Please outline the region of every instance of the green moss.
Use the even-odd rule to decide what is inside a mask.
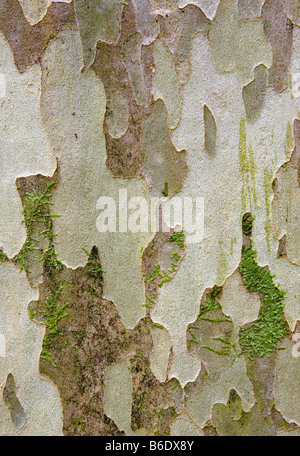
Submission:
[[[73,419],[71,420],[71,424],[74,426],[75,430],[74,432],[70,434],[70,435],[74,436],[83,434],[85,430],[85,426],[84,425],[85,421],[85,417],[79,417],[75,419]]]
[[[151,298],[149,294],[147,294],[146,297],[149,302],[153,304],[155,304],[155,301]]]
[[[201,316],[197,318],[200,320],[216,323],[218,323],[228,322],[232,320],[228,317],[223,318],[219,318],[205,317]]]
[[[36,316],[37,312],[37,311],[32,309],[32,308],[29,307],[29,315],[31,320]]]
[[[162,287],[164,283],[170,281],[172,277],[170,277],[166,271],[163,270],[161,271],[163,276],[162,277],[158,284],[158,287]]]
[[[163,270],[160,265],[161,264],[156,264],[153,269],[151,273],[143,273],[145,283],[148,285],[152,284],[155,280],[154,287],[160,288],[167,282],[171,281],[178,269],[181,258],[179,254],[175,252],[171,254],[175,261],[170,261],[170,266],[167,271]],[[154,291],[152,286],[151,291],[151,296],[148,294],[146,294],[146,301],[141,304],[145,307],[152,308],[155,304],[155,299],[158,293]]]
[[[213,337],[212,340],[218,341],[222,343],[223,345],[221,349],[220,350],[216,349],[215,348],[208,345],[202,345],[202,348],[208,349],[209,350],[216,354],[223,356],[227,356],[231,354],[231,350],[232,346],[230,339],[228,337],[224,338],[220,337]]]
[[[28,268],[28,262],[33,252],[39,250],[37,246],[40,240],[35,237],[38,231],[40,236],[48,241],[48,246],[44,251],[42,256],[35,256],[35,261],[43,263],[46,272],[51,273],[54,271],[61,271],[63,267],[61,260],[58,259],[55,250],[54,242],[55,236],[53,233],[53,218],[58,217],[59,215],[51,213],[50,208],[53,203],[51,201],[51,194],[50,189],[54,186],[54,181],[46,186],[46,189],[42,192],[37,192],[34,188],[31,192],[27,192],[23,202],[23,211],[24,219],[21,223],[25,223],[27,234],[27,238],[20,252],[14,259],[16,261],[20,264],[22,270],[26,270],[26,272],[31,272]],[[45,228],[39,231],[40,226]]]
[[[154,252],[155,243],[153,240],[150,245],[149,251],[148,249],[145,253],[145,255],[150,258],[153,256]]]
[[[0,263],[3,263],[7,258],[6,252],[5,254],[4,252],[0,250]]]
[[[234,238],[231,239],[230,251],[230,255],[233,255],[233,248],[237,241],[235,236]]]
[[[252,359],[255,355],[261,357],[277,349],[276,344],[286,335],[290,333],[284,314],[284,293],[273,281],[274,278],[268,269],[259,266],[256,260],[256,252],[252,247],[252,241],[250,237],[252,233],[253,219],[252,214],[248,212],[244,214],[242,221],[242,227],[244,235],[249,236],[250,246],[243,246],[241,261],[239,267],[239,271],[242,277],[244,284],[249,292],[254,292],[260,295],[261,303],[258,319],[250,325],[240,328],[239,335],[239,343],[242,351],[238,354],[235,344],[231,344],[229,339],[213,338],[213,340],[218,340],[225,345],[220,349],[206,345],[202,347],[220,355],[229,355],[233,348],[233,360],[242,353]],[[221,306],[217,299],[222,289],[221,287],[214,287],[208,294],[204,304],[201,304],[198,320],[205,320],[217,323],[231,321],[229,317],[219,318],[213,318],[210,313],[209,317],[204,314],[220,310]]]
[[[72,335],[78,345],[79,345],[86,339],[87,335],[86,331],[84,330],[76,330],[78,331],[73,330],[72,333]]]
[[[290,91],[291,99],[294,99],[293,92],[293,86],[292,75],[290,72],[289,77],[289,87]]]
[[[247,148],[246,135],[245,120],[241,119],[240,123],[240,127],[239,148],[239,152],[240,170],[242,174],[243,178],[242,200],[243,211],[244,210],[246,209],[246,192],[244,176],[247,174]]]
[[[224,349],[218,350],[210,346],[206,345],[202,345],[202,348],[207,349],[212,352],[218,355],[222,356],[226,356],[230,355],[231,351],[231,346],[227,347],[227,345]]]
[[[188,342],[188,348],[190,348],[192,343],[199,344],[200,342],[199,340],[192,331],[192,327],[189,327],[188,331],[191,337],[190,338]]]
[[[149,277],[146,278],[146,283],[150,284],[152,282],[158,277],[156,276],[162,276],[160,270],[160,264],[156,264],[153,270],[149,276]]]
[[[166,182],[164,186],[164,189],[162,191],[162,195],[166,197],[168,197],[168,182]]]
[[[201,303],[200,311],[198,315],[198,319],[202,319],[202,316],[206,313],[212,311],[216,311],[222,308],[220,304],[216,299],[217,296],[221,293],[222,289],[221,287],[214,287],[214,289],[208,293],[208,295],[203,306]]]
[[[165,328],[161,325],[157,323],[153,323],[153,327],[155,327],[160,329],[164,329]]]
[[[253,199],[255,206],[256,208],[257,206],[256,187],[255,179],[256,173],[256,167],[255,163],[253,150],[251,146],[250,145],[248,150],[249,158],[249,168],[250,174],[252,181],[252,189]]]
[[[172,255],[175,261],[178,262],[180,259],[180,257],[178,253],[176,252],[174,253],[172,253]]]
[[[92,295],[96,295],[97,293],[97,291],[90,285],[88,285],[87,288],[87,292]]]
[[[102,273],[105,273],[106,271],[102,269],[99,263],[99,259],[98,259],[96,251],[95,252],[93,248],[91,253],[89,253],[84,247],[80,247],[88,257],[87,265],[89,266],[89,270],[88,271],[91,276],[95,278],[102,278]]]
[[[251,210],[253,209],[253,204],[257,207],[256,192],[255,178],[256,172],[256,167],[255,163],[253,150],[251,146],[247,146],[246,128],[245,119],[242,118],[240,122],[239,141],[239,153],[240,171],[242,175],[243,184],[242,191],[242,208],[244,212],[246,210],[247,202],[248,198]]]
[[[184,233],[183,231],[174,231],[170,237],[169,238],[169,242],[173,242],[182,250],[184,250],[185,246],[184,241],[185,238]]]
[[[146,283],[148,284],[152,283],[155,279],[159,277],[161,279],[158,284],[159,287],[163,287],[161,286],[166,282],[171,280],[172,278],[167,272],[161,269],[160,264],[156,264],[153,270],[149,276],[145,278]],[[178,269],[176,269],[177,265],[176,266],[174,263],[173,270],[168,272],[174,272]],[[151,300],[149,301],[153,303],[153,299],[149,299]]]
[[[286,133],[286,138],[284,146],[285,148],[285,152],[286,158],[289,158],[291,151],[292,153],[294,143],[293,136],[292,127],[290,123],[288,121]]]
[[[61,306],[57,305],[57,302],[62,293],[62,286],[56,292],[48,294],[49,295],[39,309],[39,312],[42,316],[46,327],[46,331],[45,336],[43,342],[43,349],[40,358],[47,361],[55,367],[57,365],[53,362],[50,351],[53,344],[57,338],[63,336],[63,334],[59,328],[59,323],[62,319],[66,318],[69,314],[65,310],[70,304],[66,303]]]
[[[243,234],[247,236],[251,236],[252,235],[253,223],[253,219],[251,213],[248,212],[244,214],[242,220],[242,228]]]
[[[290,332],[284,314],[284,307],[283,303],[284,297],[284,292],[277,287],[273,281],[273,277],[268,269],[263,268],[258,265],[256,261],[256,251],[252,249],[252,245],[249,247],[243,247],[241,262],[239,268],[243,281],[249,292],[255,292],[259,294],[261,299],[261,304],[258,319],[248,327],[241,328],[239,332],[239,341],[242,351],[250,358],[257,356],[262,357],[276,349],[276,345],[284,336]]]
[[[52,230],[50,230],[48,240],[49,238],[49,247],[45,249],[43,254],[42,257],[36,257],[36,261],[38,262],[42,262],[44,266],[45,271],[49,274],[52,274],[54,270],[55,271],[60,271],[64,268],[63,267],[62,261],[57,258],[57,254],[55,253],[55,249],[53,241],[54,237]],[[50,238],[52,238],[51,240],[50,242]]]
[[[272,191],[271,190],[272,186],[271,185],[272,178],[272,174],[269,169],[265,169],[264,172],[264,191],[265,195],[266,217],[266,222],[264,227],[265,229],[268,249],[270,252],[270,238],[272,230],[270,215],[270,199]]]
[[[173,386],[172,385],[171,390],[173,390],[177,388],[178,387],[180,387],[180,382],[177,380],[175,380],[175,382]]]
[[[227,257],[225,251],[224,253],[223,245],[223,241],[220,240],[219,243],[219,251],[218,266],[216,283],[219,284],[223,283],[227,276]]]

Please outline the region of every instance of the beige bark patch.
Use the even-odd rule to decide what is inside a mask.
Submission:
[[[175,68],[175,63],[172,55],[169,49],[166,45],[163,40],[156,40],[154,46],[155,75],[153,82],[153,92],[154,100],[161,99],[165,102],[168,111],[169,125],[171,129],[174,129],[177,125],[180,119],[181,101],[181,86],[178,80]]]
[[[239,14],[242,19],[247,19],[256,17],[260,17],[263,4],[264,4],[265,0],[238,0],[238,10]]]
[[[194,38],[191,58],[192,70],[188,83],[183,87],[183,99],[181,120],[172,137],[177,150],[186,149],[189,172],[185,180],[183,188],[178,197],[191,196],[203,197],[205,202],[205,238],[201,243],[187,244],[185,256],[175,277],[161,289],[156,306],[151,312],[152,319],[168,329],[172,339],[174,356],[171,362],[170,377],[174,376],[184,384],[196,379],[200,370],[200,365],[195,355],[187,355],[186,334],[187,326],[195,320],[199,311],[201,297],[206,289],[216,284],[221,285],[225,280],[237,267],[240,261],[241,239],[241,230],[239,222],[241,207],[240,195],[241,189],[241,182],[239,174],[238,147],[238,129],[239,117],[243,109],[239,82],[235,74],[223,74],[216,70],[207,38],[200,33]],[[205,104],[211,108],[218,127],[217,153],[213,161],[204,151],[204,126],[202,106]],[[216,169],[222,170],[222,180],[216,172]]]
[[[18,0],[21,5],[24,12],[24,14],[28,22],[32,25],[33,25],[42,20],[46,13],[46,12],[52,1],[53,0]]]
[[[243,411],[241,419],[236,419],[233,408],[237,405],[232,405],[229,399],[227,406],[223,404],[217,404],[213,407],[212,422],[216,429],[218,436],[271,436],[275,434],[274,424],[270,422],[269,417],[262,415],[260,409],[255,405],[248,414]]]
[[[281,239],[286,234],[286,246],[285,248],[288,259],[295,264],[300,265],[300,247],[299,243],[300,235],[300,189],[298,181],[298,174],[297,169],[289,164],[287,164],[282,166],[276,175],[277,182],[276,191],[272,203],[272,218],[275,231],[275,235],[277,239]]]
[[[289,422],[295,422],[299,427],[300,423],[300,414],[298,405],[299,403],[299,377],[300,367],[299,344],[300,337],[298,332],[297,329],[291,338],[285,337],[278,346],[285,349],[279,351],[277,357],[275,381],[275,387],[274,391],[276,408],[281,412],[285,419]]]
[[[210,0],[209,2],[206,0],[189,0],[191,1],[185,0],[178,0],[178,4],[179,8],[182,8],[188,5],[192,4],[198,6],[204,13],[209,19],[213,19],[217,10],[218,5],[220,0]]]
[[[260,65],[254,69],[254,80],[250,82],[250,83],[243,87],[243,93],[242,91],[243,98],[247,119],[251,122],[255,120],[259,115],[263,105],[265,98],[266,91],[268,79],[268,75],[266,67],[264,65]]]
[[[38,291],[31,288],[24,272],[20,273],[18,268],[11,263],[5,262],[0,267],[0,290],[2,298],[1,305],[0,332],[4,335],[5,349],[5,357],[0,357],[0,383],[3,388],[7,385],[6,393],[10,396],[7,381],[7,375],[12,374],[14,378],[15,394],[25,413],[25,424],[24,416],[15,417],[13,410],[11,417],[8,403],[12,398],[7,397],[7,402],[0,400],[0,435],[62,435],[62,407],[58,391],[51,381],[41,376],[39,372],[39,360],[45,330],[43,326],[29,320],[28,306],[29,302],[38,298]]]
[[[143,106],[147,106],[150,101],[150,92],[145,82],[143,73],[141,48],[142,44],[142,36],[138,33],[130,35],[123,45],[124,60],[124,64],[128,73],[133,93],[136,101],[138,105]]]
[[[136,18],[137,27],[137,31],[141,33],[142,37],[142,41],[145,46],[151,43],[155,40],[159,33],[159,26],[157,18],[156,19],[157,12],[160,8],[161,4],[159,0],[131,0],[134,6]],[[163,13],[163,7],[162,10]]]
[[[229,393],[231,389],[235,389],[241,398],[242,402],[242,407],[245,411],[249,411],[254,404],[254,397],[252,388],[246,372],[246,366],[243,357],[240,357],[230,366],[225,370],[215,379],[208,377],[204,380],[203,385],[188,398],[187,405],[187,411],[195,423],[202,428],[211,417],[212,409],[214,404],[219,403],[226,404],[228,399]]]
[[[284,302],[285,306],[285,315],[291,329],[294,330],[296,323],[299,318],[300,312],[300,273],[299,266],[292,264],[287,258],[283,257],[274,261],[271,271],[275,276],[274,280],[277,285],[280,285],[280,289],[286,290],[285,298]]]
[[[291,98],[293,98],[296,105],[298,113],[300,112],[300,53],[300,27],[293,27],[293,43],[291,59],[289,79],[289,84],[290,94]],[[297,117],[299,118],[299,114]]]
[[[132,397],[133,391],[130,368],[129,360],[125,360],[107,367],[104,383],[104,409],[108,417],[112,419],[121,431],[125,431],[127,435],[132,435],[131,424],[131,419]]]
[[[143,273],[146,290],[146,301],[147,311],[150,315],[150,309],[155,307],[158,295],[164,283],[163,278],[165,272],[168,276],[168,280],[172,280],[177,273],[180,264],[185,253],[184,247],[179,245],[172,241],[171,235],[173,230],[168,233],[157,233],[151,242],[143,251]],[[167,376],[172,345],[170,334],[163,326],[154,324],[151,331],[153,339],[153,350],[150,356],[150,367],[156,378],[162,382],[167,381]]]
[[[53,211],[62,215],[55,220],[54,230],[57,236],[57,253],[67,266],[74,268],[85,264],[86,256],[80,247],[85,247],[89,252],[95,244],[99,249],[102,266],[106,270],[104,282],[104,296],[115,303],[126,327],[133,328],[146,313],[142,304],[145,300],[145,291],[141,268],[140,250],[142,246],[148,245],[153,236],[151,232],[134,232],[130,229],[126,232],[99,232],[96,224],[101,212],[101,204],[97,206],[98,199],[104,196],[109,198],[112,205],[119,203],[119,190],[130,199],[136,196],[145,198],[150,206],[148,189],[142,179],[114,179],[105,166],[106,154],[103,130],[103,122],[106,105],[103,85],[91,69],[81,73],[82,63],[82,55],[78,32],[72,29],[64,29],[48,47],[42,62],[44,73],[43,82],[42,109],[44,120],[53,144],[54,151],[57,156],[60,169],[60,182],[53,194]],[[67,75],[64,68],[68,64]]]
[[[268,69],[272,63],[272,55],[271,48],[264,35],[263,28],[263,23],[259,20],[251,20],[243,21],[239,18],[235,0],[221,0],[219,4],[217,12],[212,23],[209,35],[210,41],[216,61],[217,66],[223,71],[236,71],[242,83],[247,85],[253,78],[253,69],[260,64],[264,64]]]
[[[151,330],[151,333],[153,341],[153,350],[150,356],[150,363],[151,371],[160,382],[165,382],[167,379],[167,373],[170,353],[171,345],[171,341],[170,336],[168,332],[165,328],[159,328],[154,326]]]
[[[204,434],[202,430],[198,427],[193,422],[187,414],[187,413],[183,412],[183,413],[176,417],[171,423],[171,435],[175,437],[176,436],[203,436]]]
[[[75,0],[75,10],[80,32],[84,55],[84,63],[86,68],[89,68],[93,62],[95,57],[97,41],[103,41],[112,44],[116,44],[120,33],[122,11],[124,6],[119,0],[91,0],[87,1],[83,0]]]
[[[8,42],[13,52],[15,63],[19,71],[23,72],[27,66],[34,64],[39,60],[43,51],[51,37],[55,36],[62,24],[75,23],[73,4],[63,3],[52,3],[48,9],[44,19],[33,26],[31,26],[24,16],[21,6],[17,0],[3,0],[0,5],[0,29]]]
[[[56,2],[71,3],[73,0],[18,0],[22,7],[25,16],[27,20],[31,25],[35,25],[43,19],[46,13],[48,8],[52,2]]]
[[[298,0],[284,0],[284,9],[287,14],[288,18],[290,18],[295,24],[299,25],[300,13],[300,5]]]
[[[291,165],[295,167],[297,170],[297,174],[299,185],[300,183],[300,122],[297,118],[294,122],[293,129],[293,137],[295,146],[291,156],[290,161]]]
[[[154,105],[150,114],[144,121],[142,135],[142,158],[141,162],[146,178],[148,184],[151,189],[152,196],[162,197],[167,183],[167,194],[164,196],[170,196],[179,191],[182,187],[184,179],[187,173],[186,156],[185,150],[178,153],[171,140],[168,125],[168,120],[166,108],[162,101],[158,100]]]
[[[181,83],[186,83],[190,74],[190,54],[192,39],[195,34],[201,31],[207,33],[209,29],[210,21],[205,15],[200,8],[193,4],[189,4],[182,9],[178,9],[174,4],[168,13],[163,16],[158,16],[160,27],[160,36],[162,36],[175,57],[175,64],[178,77]]]
[[[0,223],[0,244],[9,257],[16,255],[22,247],[26,237],[25,228],[21,223],[23,218],[21,201],[16,189],[15,180],[19,177],[35,174],[52,175],[56,166],[56,161],[52,152],[48,136],[42,121],[40,109],[41,71],[38,65],[31,67],[25,73],[20,74],[15,66],[10,48],[5,40],[1,35],[0,40],[1,55],[0,62],[0,72],[2,76],[2,91],[0,116],[1,120],[1,152],[2,170],[0,179],[3,190],[0,201],[1,218]]]
[[[230,316],[234,324],[234,329],[236,340],[237,341],[238,332],[241,326],[247,323],[253,322],[257,319],[260,307],[260,296],[254,293],[249,293],[243,283],[240,273],[236,272],[226,280],[222,290],[221,304],[224,312],[226,315]]]
[[[217,130],[217,126],[214,118],[213,115],[210,110],[206,105],[204,105],[203,110],[204,121],[205,135],[205,150],[210,157],[214,157],[216,153]]]
[[[275,368],[277,356],[276,350],[269,355],[269,356],[249,358],[245,358],[247,367],[247,373],[253,387],[255,398],[256,403],[260,409],[262,413],[266,416],[270,414],[274,405],[274,386]]]
[[[120,91],[116,90],[111,93],[107,102],[106,118],[106,122],[108,127],[108,131],[111,136],[112,137],[117,139],[124,135],[128,127],[128,122],[129,112],[128,108],[127,101]]]

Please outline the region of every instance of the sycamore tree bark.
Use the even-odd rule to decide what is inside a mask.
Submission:
[[[299,385],[300,305],[300,1],[296,0],[0,0],[0,179],[1,183],[0,206],[0,435],[202,436],[206,435],[300,435]]]

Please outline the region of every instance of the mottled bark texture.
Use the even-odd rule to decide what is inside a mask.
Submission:
[[[0,435],[70,435],[104,436],[299,435],[300,317],[300,57],[299,0],[64,0],[0,0],[0,180],[1,184],[0,207]],[[163,208],[194,198],[204,201],[197,229],[203,222],[204,234],[194,243],[184,223],[163,219]],[[127,225],[103,232],[99,229],[100,197],[106,197],[106,204],[117,204],[116,226],[121,225],[122,195],[129,200]],[[142,229],[141,199],[148,209],[154,198],[162,199],[156,213],[158,230]]]

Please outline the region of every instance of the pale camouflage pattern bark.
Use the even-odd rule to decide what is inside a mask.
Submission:
[[[300,435],[299,398],[300,356],[300,222],[300,0],[71,0],[0,0],[0,179],[2,192],[0,198],[0,385],[0,435],[204,436],[209,435]],[[176,227],[170,225],[164,232],[100,233],[97,228],[98,198],[103,195],[117,199],[123,189],[130,196],[163,197],[171,203],[178,197],[203,196],[205,237],[199,244],[173,242]]]

